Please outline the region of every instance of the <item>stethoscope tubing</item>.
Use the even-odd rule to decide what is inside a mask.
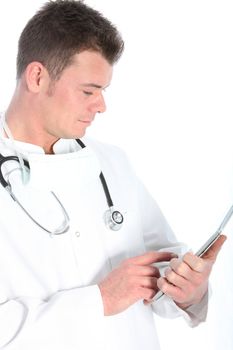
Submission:
[[[60,206],[62,210],[64,218],[64,222],[54,231],[51,231],[46,228],[37,221],[32,216],[21,203],[12,191],[11,186],[9,182],[5,180],[2,170],[2,166],[5,162],[10,161],[15,161],[19,162],[19,158],[16,156],[8,156],[4,157],[1,153],[0,155],[0,181],[1,185],[5,188],[12,198],[20,207],[23,211],[36,225],[51,235],[59,235],[65,233],[69,230],[70,226],[70,219],[68,214],[65,208],[59,199],[52,190],[51,193]],[[104,219],[106,226],[110,229],[114,231],[118,231],[122,226],[124,219],[123,215],[119,211],[115,210],[111,196],[109,191],[108,186],[102,171],[99,176],[104,192],[109,209],[104,213]],[[83,148],[87,147],[80,139],[76,139],[77,143]],[[29,161],[23,159],[23,165],[30,169]]]

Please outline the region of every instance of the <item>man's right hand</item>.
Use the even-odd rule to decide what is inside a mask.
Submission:
[[[169,261],[177,255],[169,252],[148,252],[143,255],[127,259],[121,263],[119,267],[110,272],[106,278],[101,282],[99,284],[100,291],[102,296],[105,316],[113,315],[123,311],[136,302],[143,299],[146,301],[150,301],[154,297],[158,290],[157,284],[157,280],[160,276],[159,269],[151,264],[164,261]]]

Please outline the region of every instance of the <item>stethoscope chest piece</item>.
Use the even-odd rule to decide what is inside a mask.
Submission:
[[[110,209],[106,211],[104,215],[104,219],[106,226],[110,229],[114,231],[117,231],[121,229],[124,219],[123,215],[118,211],[113,209],[115,208],[113,206],[109,208]]]

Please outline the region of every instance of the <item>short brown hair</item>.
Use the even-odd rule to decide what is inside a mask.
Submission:
[[[121,56],[124,46],[121,36],[115,26],[99,12],[88,6],[81,1],[69,0],[57,0],[47,2],[43,6],[29,21],[22,32],[18,44],[17,67],[17,79],[19,79],[29,63],[37,61],[43,64],[48,71],[52,79],[59,79],[62,72],[71,62],[74,55],[85,50],[99,51],[110,64],[114,64]]]

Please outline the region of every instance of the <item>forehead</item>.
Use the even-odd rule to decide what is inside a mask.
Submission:
[[[92,80],[97,84],[101,85],[101,86],[109,84],[111,80],[113,71],[113,67],[100,53],[91,51],[84,51],[80,53],[75,55],[74,54],[71,65],[67,67],[64,71],[62,75],[69,77],[72,77],[76,79],[81,82],[88,80]]]

